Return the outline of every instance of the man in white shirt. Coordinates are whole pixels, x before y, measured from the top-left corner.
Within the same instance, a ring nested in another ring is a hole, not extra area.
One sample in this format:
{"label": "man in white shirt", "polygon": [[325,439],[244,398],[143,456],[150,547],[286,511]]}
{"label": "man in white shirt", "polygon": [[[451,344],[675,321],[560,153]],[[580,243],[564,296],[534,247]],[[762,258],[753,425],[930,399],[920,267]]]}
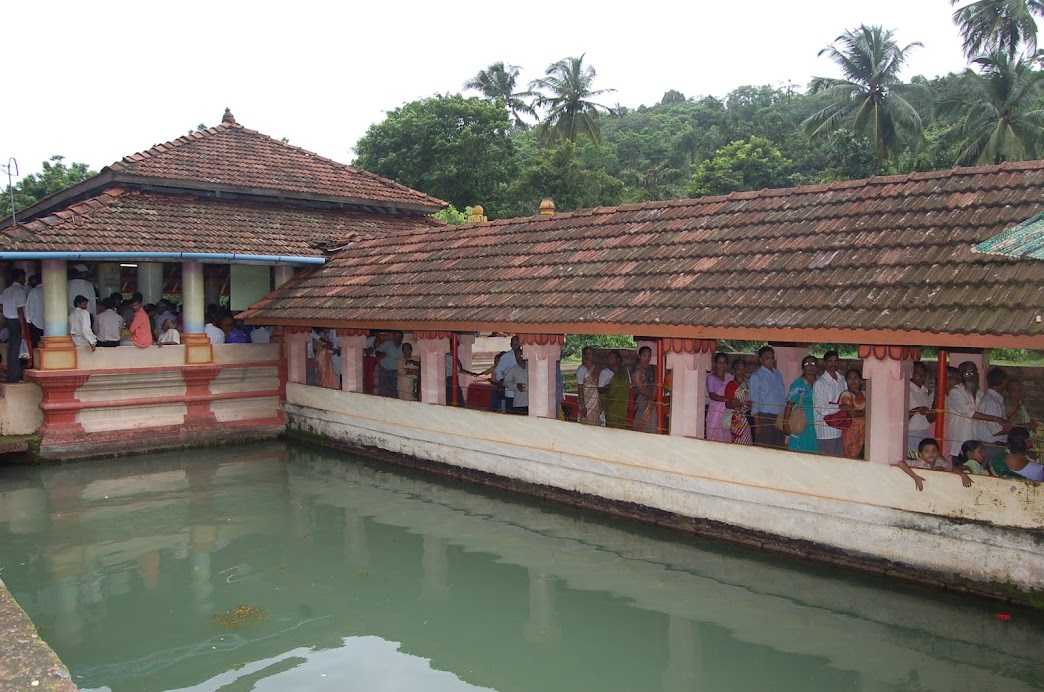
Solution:
{"label": "man in white shirt", "polygon": [[20,359],[21,333],[21,323],[25,321],[25,311],[27,296],[27,292],[24,285],[25,275],[24,270],[16,269],[11,272],[11,283],[0,294],[0,301],[9,332],[7,344],[7,354],[6,365],[8,382],[19,382],[22,377],[22,364]]}
{"label": "man in white shirt", "polygon": [[88,300],[87,310],[92,316],[96,314],[96,292],[92,283],[86,279],[88,272],[88,267],[83,264],[77,264],[72,267],[71,271],[73,278],[69,278],[68,285],[69,305],[75,307],[75,296],[82,295]]}
{"label": "man in white shirt", "polygon": [[907,452],[908,456],[916,456],[921,440],[932,437],[931,425],[934,419],[934,394],[927,384],[928,372],[927,366],[922,362],[918,361],[913,364],[913,370],[908,390],[908,419]]}
{"label": "man in white shirt", "polygon": [[103,347],[115,347],[120,345],[122,330],[125,324],[123,318],[113,307],[110,299],[100,302],[101,310],[96,318],[97,326],[97,345]]}
{"label": "man in white shirt", "polygon": [[38,346],[44,331],[44,295],[40,276],[35,274],[29,280],[29,289],[27,295],[25,313],[32,339],[32,344],[34,348]]}
{"label": "man in white shirt", "polygon": [[986,444],[991,444],[997,446],[1005,446],[1007,441],[1007,433],[1010,428],[1006,420],[1007,411],[1003,392],[1007,383],[1006,373],[1000,368],[994,367],[989,370],[986,378],[987,388],[980,397],[976,409],[976,429],[977,439]]}
{"label": "man in white shirt", "polygon": [[153,333],[161,333],[164,331],[163,326],[166,321],[170,320],[177,325],[177,316],[172,309],[173,307],[170,302],[164,299],[159,301],[156,306],[156,311],[152,318]]}
{"label": "man in white shirt", "polygon": [[212,345],[219,345],[225,343],[225,333],[221,328],[215,325],[212,321],[208,321],[205,325],[204,330]]}
{"label": "man in white shirt", "polygon": [[77,347],[87,346],[94,352],[98,339],[91,329],[91,317],[87,309],[88,301],[85,296],[77,295],[74,299],[74,307],[69,318],[69,331],[73,341]]}
{"label": "man in white shirt", "polygon": [[[997,423],[1001,432],[1006,434],[1011,426],[1003,416],[980,411],[980,404],[984,395],[978,392],[979,378],[975,362],[965,361],[958,368],[959,384],[951,389],[947,397],[946,428],[947,454],[954,455],[958,453],[963,443],[969,440],[978,440],[987,444],[995,444],[994,439],[980,440],[979,436],[984,430],[980,429],[980,422]],[[1001,397],[1001,411],[1003,411],[1003,397]]]}
{"label": "man in white shirt", "polygon": [[501,354],[494,370],[492,381],[494,389],[491,399],[491,411],[502,411],[506,408],[510,413],[512,406],[511,400],[515,394],[504,385],[504,378],[509,371],[518,365],[520,360],[521,346],[520,338],[516,335],[510,339],[510,351]]}
{"label": "man in white shirt", "polygon": [[835,351],[829,351],[824,355],[823,362],[826,371],[816,380],[813,389],[813,404],[818,453],[840,457],[844,456],[841,429],[830,426],[825,422],[824,418],[839,411],[838,399],[847,390],[847,380],[837,372],[840,364],[839,354]]}
{"label": "man in white shirt", "polygon": [[528,377],[527,364],[519,346],[518,352],[514,353],[518,363],[505,373],[503,380],[505,394],[511,393],[509,400],[508,413],[523,415],[528,415]]}

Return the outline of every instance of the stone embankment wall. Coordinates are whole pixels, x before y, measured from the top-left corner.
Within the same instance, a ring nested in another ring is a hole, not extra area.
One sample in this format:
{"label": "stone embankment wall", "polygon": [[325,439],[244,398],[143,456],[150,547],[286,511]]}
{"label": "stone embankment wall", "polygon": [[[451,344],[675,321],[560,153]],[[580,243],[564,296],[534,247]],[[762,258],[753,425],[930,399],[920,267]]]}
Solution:
{"label": "stone embankment wall", "polygon": [[49,646],[40,638],[34,625],[0,579],[0,692],[24,692],[28,690],[45,690],[59,692],[75,692],[78,688],[72,681],[68,670]]}
{"label": "stone embankment wall", "polygon": [[290,430],[363,449],[373,449],[510,481],[532,488],[579,495],[697,520],[691,527],[724,525],[745,534],[764,547],[929,581],[1029,601],[1044,593],[1044,554],[1041,531],[1044,521],[1044,493],[1038,485],[979,477],[972,488],[964,488],[956,474],[929,471],[923,493],[897,467],[691,439],[582,426],[574,423],[428,405],[293,384],[287,387],[286,411]]}

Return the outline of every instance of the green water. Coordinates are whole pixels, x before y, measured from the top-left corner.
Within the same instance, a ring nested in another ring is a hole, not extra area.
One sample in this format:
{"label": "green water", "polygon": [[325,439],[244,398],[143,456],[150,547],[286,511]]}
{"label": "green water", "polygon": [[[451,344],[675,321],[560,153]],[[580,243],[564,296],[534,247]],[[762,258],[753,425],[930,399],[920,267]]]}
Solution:
{"label": "green water", "polygon": [[[994,618],[1000,606],[761,556],[743,550],[366,464],[339,453],[275,444],[29,468],[0,466],[0,575],[85,690],[434,690],[621,691],[1000,690],[1044,689],[1044,627],[1039,616],[1015,609],[1008,623]],[[242,604],[260,615],[232,629],[214,617]]]}

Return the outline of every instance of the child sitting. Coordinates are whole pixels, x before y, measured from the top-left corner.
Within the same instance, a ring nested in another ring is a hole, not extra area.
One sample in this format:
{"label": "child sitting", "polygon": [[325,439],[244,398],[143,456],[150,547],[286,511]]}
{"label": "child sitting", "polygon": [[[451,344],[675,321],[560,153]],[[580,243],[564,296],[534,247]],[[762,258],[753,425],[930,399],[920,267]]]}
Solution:
{"label": "child sitting", "polygon": [[968,440],[963,443],[959,454],[953,458],[953,465],[955,470],[962,470],[973,475],[992,475],[986,457],[985,448],[982,442],[977,440]]}
{"label": "child sitting", "polygon": [[168,345],[180,345],[180,334],[175,327],[173,320],[168,318],[164,320],[162,327],[162,332],[157,342],[157,346]]}
{"label": "child sitting", "polygon": [[913,468],[944,471],[952,471],[959,474],[965,487],[970,487],[972,482],[967,472],[962,468],[948,469],[945,461],[941,455],[938,441],[933,438],[925,438],[918,444],[918,455],[916,459],[909,462],[902,460],[897,465],[914,480],[917,490],[923,492],[923,484],[925,479],[914,472]]}

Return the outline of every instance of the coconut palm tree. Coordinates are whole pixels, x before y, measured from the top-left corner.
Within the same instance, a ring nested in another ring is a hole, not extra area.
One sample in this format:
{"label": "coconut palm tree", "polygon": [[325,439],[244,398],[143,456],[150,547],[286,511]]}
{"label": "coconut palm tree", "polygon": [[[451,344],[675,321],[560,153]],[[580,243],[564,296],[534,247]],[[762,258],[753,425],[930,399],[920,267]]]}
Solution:
{"label": "coconut palm tree", "polygon": [[[1037,31],[1035,15],[1044,16],[1044,0],[974,0],[958,8],[953,15],[953,20],[960,28],[963,40],[963,49],[969,59],[982,54],[1003,50],[1007,52],[1009,59],[1014,59],[1024,42],[1028,53],[1035,53]],[[951,5],[956,5],[966,0],[951,0]]]}
{"label": "coconut palm tree", "polygon": [[548,139],[563,138],[574,142],[578,134],[585,133],[596,143],[601,139],[598,117],[601,112],[611,113],[613,109],[590,99],[614,91],[613,89],[593,89],[596,72],[592,66],[583,64],[584,54],[577,57],[568,57],[558,61],[548,67],[544,77],[531,82],[530,89],[537,90],[536,106],[547,110],[541,126],[541,133]]}
{"label": "coconut palm tree", "polygon": [[536,118],[536,112],[534,108],[526,99],[534,95],[531,91],[516,91],[516,83],[520,70],[519,66],[507,65],[502,62],[496,62],[484,69],[479,71],[474,78],[465,83],[465,88],[479,91],[487,98],[491,100],[498,100],[504,103],[517,127],[522,128],[529,126],[521,116],[526,115]]}
{"label": "coconut palm tree", "polygon": [[1044,74],[1033,69],[1032,59],[1018,58],[1013,60],[1003,47],[986,56],[982,56],[973,61],[982,72],[966,71],[967,87],[959,103],[953,105],[959,109],[960,119],[955,132],[962,142],[957,164],[992,164],[1008,161],[1037,158],[1044,140],[1044,111],[1041,101]]}
{"label": "coconut palm tree", "polygon": [[830,104],[808,117],[803,124],[806,133],[813,138],[823,136],[843,127],[867,137],[873,142],[879,163],[892,158],[903,145],[919,140],[922,129],[921,118],[914,107],[901,94],[920,87],[902,84],[899,75],[912,49],[922,45],[914,42],[901,48],[894,39],[894,32],[875,26],[863,26],[840,35],[834,43],[820,51],[819,55],[828,55],[839,67],[844,79],[817,77],[811,81],[810,92],[828,95]]}

